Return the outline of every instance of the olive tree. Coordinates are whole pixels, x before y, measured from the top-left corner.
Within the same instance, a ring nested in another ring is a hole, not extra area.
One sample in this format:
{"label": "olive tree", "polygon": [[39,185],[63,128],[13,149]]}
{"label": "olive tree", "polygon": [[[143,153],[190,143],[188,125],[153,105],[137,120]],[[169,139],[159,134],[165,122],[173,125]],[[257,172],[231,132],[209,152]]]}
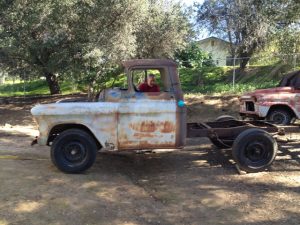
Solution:
{"label": "olive tree", "polygon": [[[277,25],[275,30],[272,36],[272,40],[274,40],[278,49],[279,53],[287,54],[300,53],[300,13],[299,15],[300,7],[300,3],[296,0],[288,0],[284,1],[280,0],[276,0],[284,6],[282,7],[276,7],[277,10],[274,10],[273,14],[277,15]],[[280,12],[277,12],[279,8],[280,8]]]}
{"label": "olive tree", "polygon": [[[35,72],[45,77],[48,83],[51,94],[56,94],[60,92],[58,77],[64,75],[68,70],[73,69],[74,62],[82,64],[76,70],[80,73],[88,72],[87,67],[94,67],[97,56],[98,69],[101,65],[106,65],[108,61],[113,62],[119,57],[125,57],[131,54],[133,49],[132,44],[134,39],[131,33],[131,24],[137,12],[139,0],[121,0],[117,2],[109,0],[98,1],[94,0],[87,1],[71,0],[49,0],[43,1],[31,0],[25,1],[18,0],[14,1],[6,1],[0,5],[1,25],[0,41],[1,40],[0,52],[6,60],[1,63],[11,62],[28,66]],[[99,68],[96,74],[99,74],[101,70]],[[14,65],[11,63],[6,66]]]}
{"label": "olive tree", "polygon": [[249,0],[245,1],[237,0],[213,0],[215,1],[205,0],[202,5],[197,5],[197,22],[208,29],[213,33],[217,33],[218,35],[228,39],[231,45],[231,53],[232,57],[239,57],[243,58],[240,64],[240,68],[245,68],[250,58],[258,48],[264,46],[267,37],[271,27],[270,16],[265,13],[267,1],[263,1]]}
{"label": "olive tree", "polygon": [[228,40],[231,45],[231,51],[232,57],[241,57],[240,66],[243,70],[245,68],[251,56],[258,50],[263,48],[276,31],[285,29],[288,25],[297,21],[299,22],[299,5],[298,0],[276,0],[272,1],[264,0],[205,0],[203,4],[196,5],[197,19],[198,24],[208,29],[212,33],[214,33]]}
{"label": "olive tree", "polygon": [[187,20],[179,5],[168,1],[148,0],[121,0],[117,1],[109,0],[90,0],[86,1],[76,0],[47,0],[43,1],[33,0],[23,1],[19,0],[11,1],[7,0],[0,3],[0,54],[2,58],[1,63],[12,69],[17,67],[23,69],[27,68],[33,74],[46,77],[51,94],[60,93],[59,80],[70,76],[87,85],[91,96],[104,87],[105,82],[117,73],[121,60],[136,57],[140,58],[151,57],[171,57],[177,48],[184,46],[188,33],[188,25]]}
{"label": "olive tree", "polygon": [[188,15],[183,10],[181,5],[177,1],[155,0],[147,2],[136,25],[136,30],[137,56],[139,58],[173,58],[176,49],[181,49],[185,47],[192,33],[191,25],[188,19]]}

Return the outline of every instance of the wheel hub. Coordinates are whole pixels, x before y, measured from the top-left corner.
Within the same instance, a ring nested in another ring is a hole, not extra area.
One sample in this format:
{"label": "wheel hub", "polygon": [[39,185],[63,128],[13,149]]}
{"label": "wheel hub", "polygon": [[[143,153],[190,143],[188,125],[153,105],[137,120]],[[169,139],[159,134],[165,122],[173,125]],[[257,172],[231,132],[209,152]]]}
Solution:
{"label": "wheel hub", "polygon": [[279,113],[278,113],[274,115],[272,120],[277,124],[279,124],[283,123],[285,119],[284,115],[283,115]]}
{"label": "wheel hub", "polygon": [[72,150],[71,153],[71,155],[74,155],[78,152],[76,150]]}
{"label": "wheel hub", "polygon": [[258,161],[266,159],[267,155],[266,145],[265,147],[264,144],[260,142],[254,142],[250,144],[249,144],[246,149],[246,156],[250,161],[254,162],[258,162]]}
{"label": "wheel hub", "polygon": [[74,142],[76,141],[68,143],[65,147],[64,146],[63,152],[66,160],[72,163],[80,162],[85,158],[86,154],[86,150],[84,146],[79,142]]}

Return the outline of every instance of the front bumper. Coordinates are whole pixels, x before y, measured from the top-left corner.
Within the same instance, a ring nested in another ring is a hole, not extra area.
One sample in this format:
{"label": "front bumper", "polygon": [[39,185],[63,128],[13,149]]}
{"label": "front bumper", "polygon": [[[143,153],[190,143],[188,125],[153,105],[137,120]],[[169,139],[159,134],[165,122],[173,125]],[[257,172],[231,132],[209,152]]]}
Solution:
{"label": "front bumper", "polygon": [[43,145],[48,145],[47,138],[42,138],[41,136],[37,136],[32,140],[31,145],[32,146],[36,144]]}
{"label": "front bumper", "polygon": [[36,144],[38,144],[38,137],[37,135],[31,143],[31,147],[32,146]]}

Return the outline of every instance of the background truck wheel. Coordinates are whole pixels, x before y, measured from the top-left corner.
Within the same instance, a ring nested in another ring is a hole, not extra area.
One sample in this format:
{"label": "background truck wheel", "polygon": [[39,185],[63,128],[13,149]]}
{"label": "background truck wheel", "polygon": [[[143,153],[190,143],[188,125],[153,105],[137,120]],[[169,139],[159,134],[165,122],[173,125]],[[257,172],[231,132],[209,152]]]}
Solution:
{"label": "background truck wheel", "polygon": [[[222,149],[226,149],[231,148],[233,144],[233,140],[230,140],[220,139],[216,137],[214,138],[210,138],[210,140],[217,148]],[[228,115],[223,115],[218,117],[214,120],[217,122],[220,122],[232,120],[236,120],[237,119],[233,117]]]}
{"label": "background truck wheel", "polygon": [[247,172],[257,172],[265,170],[274,160],[276,156],[278,148],[276,140],[267,132],[263,130],[255,128],[251,128],[242,132],[236,139],[234,142],[232,150],[232,154],[235,161],[239,166],[243,170]]}
{"label": "background truck wheel", "polygon": [[287,125],[290,124],[293,118],[293,117],[289,111],[282,109],[275,109],[270,111],[267,117],[267,120],[270,121],[275,124]]}
{"label": "background truck wheel", "polygon": [[64,172],[69,173],[79,173],[84,171],[88,169],[92,166],[95,161],[97,152],[97,146],[93,137],[86,132],[82,130],[78,129],[70,129],[61,133],[54,141],[51,147],[51,157],[52,161],[57,168]]}

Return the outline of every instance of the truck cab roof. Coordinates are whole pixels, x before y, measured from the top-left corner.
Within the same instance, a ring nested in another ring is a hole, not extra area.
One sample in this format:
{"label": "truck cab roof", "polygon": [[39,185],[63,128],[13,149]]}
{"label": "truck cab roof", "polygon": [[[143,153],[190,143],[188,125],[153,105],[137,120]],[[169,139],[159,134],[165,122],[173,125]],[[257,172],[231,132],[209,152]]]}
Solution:
{"label": "truck cab roof", "polygon": [[177,67],[177,65],[174,61],[166,59],[135,59],[133,60],[127,60],[122,62],[122,64],[125,68],[129,69],[132,67],[154,67],[152,68],[159,67],[165,67],[163,66],[170,67]]}

